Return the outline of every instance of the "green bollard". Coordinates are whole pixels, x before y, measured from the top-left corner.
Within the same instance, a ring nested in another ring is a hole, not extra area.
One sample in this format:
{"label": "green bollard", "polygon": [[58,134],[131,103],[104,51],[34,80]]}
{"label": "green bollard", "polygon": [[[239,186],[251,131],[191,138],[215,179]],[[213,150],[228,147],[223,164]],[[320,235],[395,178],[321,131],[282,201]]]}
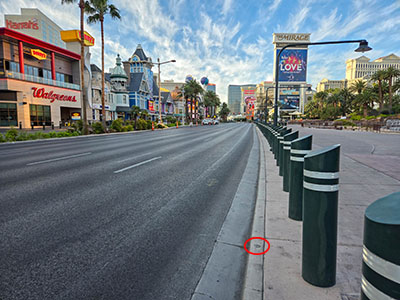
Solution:
{"label": "green bollard", "polygon": [[371,204],[365,211],[364,226],[364,238],[361,288],[361,300],[390,299],[400,299],[400,192],[397,192],[380,199]]}
{"label": "green bollard", "polygon": [[340,145],[333,146],[310,152],[304,158],[303,206],[303,229],[302,252],[302,275],[303,279],[313,285],[321,287],[329,287],[335,285],[336,281],[337,234],[338,195],[339,181],[339,171]]}
{"label": "green bollard", "polygon": [[291,141],[292,141],[298,138],[299,132],[297,131],[288,134],[284,136],[283,145],[283,158],[282,162],[283,186],[283,191],[288,192],[289,192],[289,187],[290,167],[290,157]]}
{"label": "green bollard", "polygon": [[[292,131],[293,130],[289,128],[282,132],[279,140],[279,147],[278,153],[277,166],[279,166],[283,165],[283,142],[284,136]],[[281,167],[279,169],[279,175],[281,176],[283,175]]]}
{"label": "green bollard", "polygon": [[291,145],[290,156],[291,154],[290,161],[289,194],[289,218],[295,220],[302,221],[303,191],[303,176],[304,156],[310,152],[312,147],[312,135],[308,135],[306,136],[292,141]]}

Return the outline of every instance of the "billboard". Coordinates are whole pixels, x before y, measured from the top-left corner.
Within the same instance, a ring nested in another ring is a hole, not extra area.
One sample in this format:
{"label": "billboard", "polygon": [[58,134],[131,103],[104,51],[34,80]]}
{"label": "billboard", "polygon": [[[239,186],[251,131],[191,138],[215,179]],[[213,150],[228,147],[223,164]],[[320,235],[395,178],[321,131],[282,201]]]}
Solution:
{"label": "billboard", "polygon": [[296,87],[291,87],[289,88],[280,88],[279,96],[280,108],[280,109],[285,110],[297,110],[299,109],[300,97],[300,88]]}
{"label": "billboard", "polygon": [[[306,82],[307,64],[307,49],[286,49],[280,54],[279,67],[279,81],[288,82],[292,81],[293,82]],[[281,49],[277,49],[276,57]]]}
{"label": "billboard", "polygon": [[249,120],[250,119],[254,117],[254,104],[256,100],[255,92],[254,88],[253,90],[250,90],[246,89],[248,90],[243,90],[244,96],[244,101],[246,105],[246,116]]}

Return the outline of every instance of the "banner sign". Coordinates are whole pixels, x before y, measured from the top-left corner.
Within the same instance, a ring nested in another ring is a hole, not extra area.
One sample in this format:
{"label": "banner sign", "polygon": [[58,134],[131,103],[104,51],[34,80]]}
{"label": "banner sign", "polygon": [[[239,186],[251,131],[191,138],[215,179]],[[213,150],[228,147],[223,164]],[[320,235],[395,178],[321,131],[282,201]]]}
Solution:
{"label": "banner sign", "polygon": [[244,96],[244,101],[246,105],[246,116],[248,119],[252,119],[250,118],[254,117],[254,104],[256,100],[255,94],[255,90],[254,89],[252,90],[243,90]]}
{"label": "banner sign", "polygon": [[300,92],[299,88],[280,88],[279,99],[280,104],[280,108],[283,110],[298,110],[299,106],[300,98]]}
{"label": "banner sign", "polygon": [[154,112],[155,111],[154,106],[154,101],[149,101],[149,111]]}
{"label": "banner sign", "polygon": [[[292,81],[293,82],[306,82],[307,62],[307,49],[286,49],[280,54],[279,67],[279,81],[288,82]],[[277,49],[276,57],[281,49]]]}

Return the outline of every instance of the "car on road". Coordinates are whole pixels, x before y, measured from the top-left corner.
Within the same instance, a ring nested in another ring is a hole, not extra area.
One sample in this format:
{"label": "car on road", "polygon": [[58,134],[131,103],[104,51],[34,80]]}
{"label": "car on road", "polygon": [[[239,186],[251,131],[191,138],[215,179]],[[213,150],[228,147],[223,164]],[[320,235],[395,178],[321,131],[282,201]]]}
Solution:
{"label": "car on road", "polygon": [[213,125],[215,125],[219,124],[219,121],[217,119],[213,119],[215,120],[211,120],[213,121]]}
{"label": "car on road", "polygon": [[209,119],[203,119],[202,124],[203,125],[211,125],[211,120]]}

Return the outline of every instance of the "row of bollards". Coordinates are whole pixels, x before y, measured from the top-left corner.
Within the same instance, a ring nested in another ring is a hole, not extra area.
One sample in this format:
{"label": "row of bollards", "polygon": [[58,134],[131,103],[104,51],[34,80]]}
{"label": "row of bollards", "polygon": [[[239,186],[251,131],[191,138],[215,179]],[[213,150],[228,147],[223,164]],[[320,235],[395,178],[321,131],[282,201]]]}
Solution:
{"label": "row of bollards", "polygon": [[[302,276],[304,280],[316,286],[323,287],[335,286],[336,280],[338,203],[340,145],[334,145],[318,150],[312,151],[312,134],[299,138],[298,131],[294,132],[289,128],[270,124],[257,123],[258,127],[266,138],[270,146],[279,169],[279,175],[283,177],[283,191],[289,192],[289,208],[288,215],[291,220],[303,221],[302,232]],[[388,299],[400,299],[400,192],[378,200],[368,207],[365,214],[363,257],[361,289],[361,300]]]}
{"label": "row of bollards", "polygon": [[312,135],[299,138],[299,132],[286,127],[258,123],[258,127],[267,139],[270,145],[279,170],[279,175],[283,177],[283,191],[289,192],[289,208],[288,217],[294,220],[303,221],[302,258],[302,278],[315,286],[326,287],[333,286],[336,282],[337,223],[338,199],[338,190],[340,145],[334,146],[311,152],[312,142]]}

